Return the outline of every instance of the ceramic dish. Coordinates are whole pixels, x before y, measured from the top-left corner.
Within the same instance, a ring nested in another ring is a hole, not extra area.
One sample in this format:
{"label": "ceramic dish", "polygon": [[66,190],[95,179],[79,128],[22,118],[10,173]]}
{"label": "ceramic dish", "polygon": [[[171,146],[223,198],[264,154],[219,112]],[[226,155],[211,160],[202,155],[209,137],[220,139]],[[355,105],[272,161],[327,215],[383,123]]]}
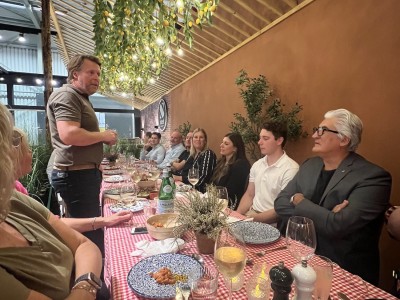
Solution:
{"label": "ceramic dish", "polygon": [[131,211],[132,212],[137,212],[143,210],[143,202],[137,200],[135,204],[132,205],[128,204],[117,203],[113,204],[110,205],[109,208],[111,212],[116,213],[120,211],[127,210]]}
{"label": "ceramic dish", "polygon": [[232,224],[231,226],[236,228],[240,228],[243,234],[245,243],[250,244],[266,244],[274,242],[278,240],[280,236],[280,233],[278,229],[268,224],[257,222],[247,222],[237,222]]}
{"label": "ceramic dish", "polygon": [[[158,284],[150,275],[151,272],[155,272],[164,267],[169,268],[173,274],[185,275],[188,276],[190,272],[194,280],[196,280],[201,277],[202,271],[202,266],[197,260],[189,256],[181,254],[169,254],[160,254],[148,257],[143,259],[133,266],[128,275],[127,279],[129,287],[139,296],[151,299],[168,299],[175,298],[176,294],[176,285],[172,284],[166,285]],[[177,282],[178,286],[185,283]]]}
{"label": "ceramic dish", "polygon": [[107,178],[104,178],[104,181],[110,183],[114,183],[123,181],[125,179],[122,176],[118,175],[114,175]]}
{"label": "ceramic dish", "polygon": [[[111,195],[119,195],[121,194],[120,189],[108,189],[110,190],[106,190],[105,189],[104,194]],[[123,194],[124,193],[130,194],[128,193],[133,193],[135,192],[134,189],[130,189],[128,190],[124,190]]]}
{"label": "ceramic dish", "polygon": [[123,173],[123,171],[119,169],[114,169],[116,170],[111,169],[109,170],[105,170],[103,171],[103,175],[119,175]]}

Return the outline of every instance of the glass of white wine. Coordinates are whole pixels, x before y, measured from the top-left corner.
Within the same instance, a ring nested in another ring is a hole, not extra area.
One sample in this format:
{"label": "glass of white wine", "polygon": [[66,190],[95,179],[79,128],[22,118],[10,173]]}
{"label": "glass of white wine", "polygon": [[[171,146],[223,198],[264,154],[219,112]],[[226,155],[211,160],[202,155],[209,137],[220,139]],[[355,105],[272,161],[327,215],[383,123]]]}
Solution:
{"label": "glass of white wine", "polygon": [[229,203],[228,192],[226,187],[222,186],[216,186],[217,193],[220,200],[223,204],[223,210],[224,210],[228,207]]}
{"label": "glass of white wine", "polygon": [[227,287],[229,291],[229,299],[232,299],[232,278],[236,277],[245,267],[246,256],[245,247],[242,231],[238,228],[226,227],[220,231],[216,239],[214,255],[214,260],[219,271],[221,273],[227,278],[229,278],[230,285]]}
{"label": "glass of white wine", "polygon": [[191,184],[194,189],[196,187],[194,186],[198,183],[199,179],[199,171],[198,169],[193,167],[194,168],[189,169],[188,178],[188,179]]}

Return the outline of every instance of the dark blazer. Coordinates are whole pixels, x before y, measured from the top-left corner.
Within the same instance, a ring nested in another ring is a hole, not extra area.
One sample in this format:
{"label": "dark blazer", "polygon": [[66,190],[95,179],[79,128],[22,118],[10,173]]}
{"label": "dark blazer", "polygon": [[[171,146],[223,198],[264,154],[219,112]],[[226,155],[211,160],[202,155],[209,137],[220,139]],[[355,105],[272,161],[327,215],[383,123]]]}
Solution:
{"label": "dark blazer", "polygon": [[248,183],[248,179],[250,170],[250,163],[245,159],[238,159],[231,165],[227,173],[217,181],[212,182],[217,186],[223,186],[227,188],[229,200],[229,206],[235,211],[246,189]]}
{"label": "dark blazer", "polygon": [[[315,204],[311,200],[321,171],[324,165],[322,159],[317,157],[309,159],[304,162],[295,176],[278,196],[274,204],[276,212],[283,219],[278,225],[283,232],[289,217],[297,215],[307,217],[313,220],[317,235],[317,248],[316,253],[328,257],[345,269],[360,276],[373,284],[377,284],[379,279],[379,239],[385,210],[389,202],[391,187],[391,176],[388,172],[366,160],[352,151],[343,161],[333,175],[319,203]],[[302,193],[305,198],[296,206],[290,203],[290,198],[296,193]],[[331,210],[338,204],[342,203],[345,199],[349,201],[349,205],[336,214]]]}

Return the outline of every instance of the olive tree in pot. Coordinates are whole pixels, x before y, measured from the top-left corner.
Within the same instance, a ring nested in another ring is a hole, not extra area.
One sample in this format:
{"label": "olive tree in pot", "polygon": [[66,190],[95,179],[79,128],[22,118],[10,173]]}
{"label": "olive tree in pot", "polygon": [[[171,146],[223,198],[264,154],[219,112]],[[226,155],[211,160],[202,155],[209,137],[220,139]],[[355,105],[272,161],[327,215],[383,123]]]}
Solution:
{"label": "olive tree in pot", "polygon": [[234,117],[235,121],[231,123],[230,128],[232,131],[241,134],[244,141],[249,158],[254,161],[260,158],[261,154],[258,146],[259,134],[262,128],[262,124],[270,120],[286,122],[288,127],[288,140],[294,141],[301,137],[305,137],[309,134],[303,130],[302,120],[297,115],[302,111],[303,107],[297,103],[291,107],[284,109],[285,106],[279,98],[275,96],[274,91],[264,75],[260,75],[254,78],[249,77],[245,70],[241,70],[239,75],[236,79],[235,83],[240,89],[240,94],[246,110],[246,117],[238,113],[234,113]]}

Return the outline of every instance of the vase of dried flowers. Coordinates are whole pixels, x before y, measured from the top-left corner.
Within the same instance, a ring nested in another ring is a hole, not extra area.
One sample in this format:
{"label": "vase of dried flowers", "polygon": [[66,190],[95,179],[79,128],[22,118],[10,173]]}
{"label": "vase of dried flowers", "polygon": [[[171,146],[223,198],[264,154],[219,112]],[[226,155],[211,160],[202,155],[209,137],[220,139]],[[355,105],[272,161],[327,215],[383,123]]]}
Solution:
{"label": "vase of dried flowers", "polygon": [[223,211],[224,207],[224,203],[220,201],[216,187],[210,184],[207,188],[207,193],[203,195],[196,191],[185,194],[185,199],[180,198],[175,200],[175,211],[179,214],[177,223],[181,225],[174,229],[175,236],[180,236],[188,232],[192,232],[196,235],[196,240],[199,253],[205,254],[209,254],[213,253],[214,249],[215,240],[220,230],[228,225],[227,222],[228,215]]}

